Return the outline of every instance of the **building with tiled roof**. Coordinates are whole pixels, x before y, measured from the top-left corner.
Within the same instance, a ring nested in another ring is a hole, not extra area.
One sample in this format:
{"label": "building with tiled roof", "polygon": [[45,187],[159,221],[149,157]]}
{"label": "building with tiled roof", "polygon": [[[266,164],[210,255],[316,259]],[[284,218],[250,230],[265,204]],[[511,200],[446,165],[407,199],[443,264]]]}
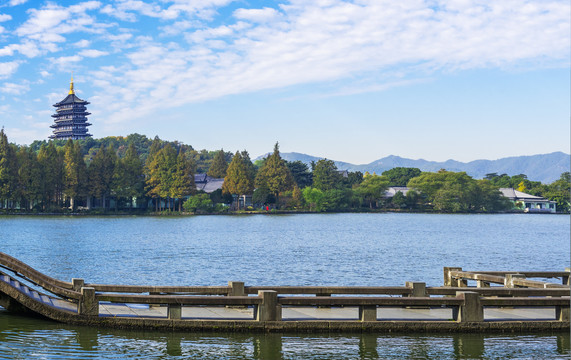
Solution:
{"label": "building with tiled roof", "polygon": [[500,192],[502,192],[502,195],[510,200],[519,208],[523,208],[527,212],[541,212],[556,213],[556,201],[551,201],[542,197],[532,195],[521,192],[512,188],[499,188]]}

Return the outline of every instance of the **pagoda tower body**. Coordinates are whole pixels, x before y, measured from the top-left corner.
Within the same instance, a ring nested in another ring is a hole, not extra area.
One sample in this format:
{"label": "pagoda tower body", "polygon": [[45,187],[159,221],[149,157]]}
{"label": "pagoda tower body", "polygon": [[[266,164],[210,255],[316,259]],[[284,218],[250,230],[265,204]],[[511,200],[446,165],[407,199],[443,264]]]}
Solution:
{"label": "pagoda tower body", "polygon": [[83,139],[93,136],[87,132],[89,130],[86,128],[92,124],[87,122],[87,116],[91,114],[86,111],[86,106],[90,103],[79,98],[75,95],[73,83],[73,77],[70,84],[70,90],[66,98],[59,102],[53,105],[56,109],[56,114],[52,115],[56,124],[49,126],[54,129],[53,131],[53,135],[49,136],[50,139],[61,140],[66,140],[70,139],[75,140]]}

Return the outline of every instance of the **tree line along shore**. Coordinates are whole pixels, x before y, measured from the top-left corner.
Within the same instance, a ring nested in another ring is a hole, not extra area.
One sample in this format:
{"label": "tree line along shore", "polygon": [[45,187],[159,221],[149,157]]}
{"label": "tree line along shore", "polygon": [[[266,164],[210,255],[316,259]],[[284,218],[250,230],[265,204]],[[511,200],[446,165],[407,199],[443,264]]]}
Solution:
{"label": "tree line along shore", "polygon": [[[398,167],[385,171],[381,175],[339,170],[332,160],[323,159],[308,165],[300,161],[289,162],[281,158],[277,142],[272,153],[263,159],[252,162],[247,150],[234,152],[198,150],[189,145],[133,134],[126,137],[108,137],[100,139],[45,141],[35,141],[27,147],[10,144],[3,128],[0,132],[0,213],[67,213],[80,211],[88,213],[124,212],[131,213],[230,213],[256,211],[340,212],[345,211],[390,211],[488,213],[514,211],[514,204],[502,195],[499,189],[507,187],[557,202],[557,212],[569,212],[571,177],[568,171],[562,174],[560,179],[549,184],[529,180],[526,175],[489,174],[483,179],[475,179],[465,173],[442,170],[435,172],[423,172],[419,169]],[[207,193],[196,189],[195,174],[206,174],[211,178],[224,179],[221,189]],[[398,191],[391,197],[386,196],[388,187],[407,187],[407,191]]]}

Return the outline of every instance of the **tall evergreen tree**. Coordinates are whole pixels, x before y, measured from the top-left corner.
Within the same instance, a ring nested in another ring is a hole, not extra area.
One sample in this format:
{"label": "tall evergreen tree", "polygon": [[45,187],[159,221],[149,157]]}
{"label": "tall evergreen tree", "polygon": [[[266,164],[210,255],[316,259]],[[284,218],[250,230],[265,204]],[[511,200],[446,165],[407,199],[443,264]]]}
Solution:
{"label": "tall evergreen tree", "polygon": [[222,149],[218,152],[217,152],[210,167],[208,171],[208,175],[215,178],[225,178],[228,166],[223,149]]}
{"label": "tall evergreen tree", "polygon": [[75,198],[84,195],[87,176],[86,166],[81,153],[81,148],[78,142],[73,143],[73,140],[69,139],[64,148],[64,186],[63,191],[64,195],[70,199],[70,206],[72,210],[75,210]]}
{"label": "tall evergreen tree", "polygon": [[117,203],[120,198],[124,198],[129,200],[130,207],[132,207],[132,199],[143,196],[144,192],[144,185],[143,164],[138,155],[134,144],[131,143],[128,148],[123,159],[119,159],[118,158],[113,177],[112,191],[117,197]]}
{"label": "tall evergreen tree", "polygon": [[175,150],[170,144],[166,144],[154,157],[153,161],[149,165],[149,176],[146,181],[147,187],[146,187],[148,195],[156,199],[157,203],[160,203],[161,198],[167,199],[169,210],[170,208],[170,193],[174,176],[174,172],[176,171],[176,159],[177,155]]}
{"label": "tall evergreen tree", "polygon": [[14,200],[14,196],[16,192],[18,183],[17,170],[18,170],[16,153],[14,148],[9,144],[8,139],[2,127],[0,131],[0,207],[4,207],[9,201]]}
{"label": "tall evergreen tree", "polygon": [[266,159],[263,165],[258,172],[255,181],[255,185],[259,187],[265,186],[275,195],[277,208],[279,208],[279,194],[280,192],[292,189],[294,182],[293,178],[285,162],[281,157],[279,151],[279,145],[277,142],[274,147],[274,152],[268,157]]}
{"label": "tall evergreen tree", "polygon": [[102,205],[105,210],[106,207],[106,199],[111,193],[112,185],[113,183],[114,169],[117,159],[112,143],[106,149],[103,144],[102,144],[92,161],[88,169],[89,179],[88,183],[89,185],[89,193],[90,195],[101,199]]}
{"label": "tall evergreen tree", "polygon": [[313,171],[313,186],[318,189],[324,191],[341,188],[343,185],[343,180],[342,176],[339,172],[335,164],[332,160],[322,159],[315,164]]}
{"label": "tall evergreen tree", "polygon": [[63,162],[52,140],[47,145],[42,144],[38,153],[38,161],[40,166],[41,174],[43,180],[42,195],[44,205],[44,209],[59,205],[60,197],[60,191],[62,187],[62,182]]}
{"label": "tall evergreen tree", "polygon": [[23,146],[18,150],[18,161],[19,167],[18,171],[19,183],[19,192],[22,204],[28,204],[27,208],[31,210],[36,202],[41,198],[42,183],[43,181],[40,167],[36,154],[32,148]]}
{"label": "tall evergreen tree", "polygon": [[183,198],[192,194],[195,192],[194,172],[193,170],[194,166],[191,160],[188,159],[182,147],[176,159],[176,170],[173,175],[172,186],[170,192],[170,196],[179,200],[179,212],[182,211]]}

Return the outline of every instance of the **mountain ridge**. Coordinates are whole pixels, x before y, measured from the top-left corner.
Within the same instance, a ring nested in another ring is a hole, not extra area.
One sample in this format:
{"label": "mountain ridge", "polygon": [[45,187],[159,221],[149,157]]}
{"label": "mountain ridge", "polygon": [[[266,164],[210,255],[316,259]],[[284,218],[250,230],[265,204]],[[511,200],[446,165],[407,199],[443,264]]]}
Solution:
{"label": "mountain ridge", "polygon": [[[381,174],[384,171],[397,167],[416,167],[423,171],[435,172],[441,169],[458,172],[463,171],[474,178],[480,179],[489,173],[507,174],[511,176],[521,174],[527,175],[529,180],[540,181],[545,184],[550,183],[560,178],[561,173],[571,170],[571,155],[560,151],[546,154],[527,155],[506,157],[494,160],[480,159],[467,162],[463,162],[452,159],[440,162],[421,159],[407,159],[393,154],[368,163],[359,165],[333,160],[339,169],[351,171],[357,171]],[[288,161],[301,161],[309,165],[313,161],[317,161],[324,158],[296,152],[281,153],[282,158]],[[261,159],[269,154],[265,154],[256,158],[255,160]]]}

